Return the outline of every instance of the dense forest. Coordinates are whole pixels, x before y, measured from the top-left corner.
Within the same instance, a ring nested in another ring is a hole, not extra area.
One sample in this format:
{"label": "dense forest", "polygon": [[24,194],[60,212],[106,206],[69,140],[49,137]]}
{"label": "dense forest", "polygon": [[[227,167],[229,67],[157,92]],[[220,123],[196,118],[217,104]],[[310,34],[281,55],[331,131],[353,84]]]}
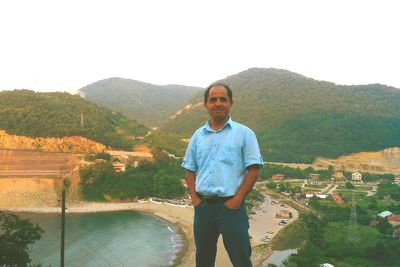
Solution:
{"label": "dense forest", "polygon": [[[221,80],[232,87],[234,94],[234,105],[231,111],[233,119],[246,125],[256,131],[264,161],[311,163],[318,157],[336,158],[340,156],[363,151],[377,151],[390,147],[400,146],[400,89],[378,84],[369,85],[347,86],[338,85],[328,82],[314,80],[285,70],[271,69],[250,69]],[[135,143],[132,137],[143,135],[148,131],[145,127],[115,111],[111,111],[79,97],[63,93],[36,93],[26,90],[0,92],[0,128],[12,134],[36,137],[79,135],[92,139],[114,148],[130,150]],[[163,125],[145,138],[144,143],[154,147],[160,147],[177,156],[183,156],[187,144],[181,140],[190,138],[191,134],[207,120],[208,115],[201,105],[184,111],[172,119],[169,117],[187,104],[195,104],[204,101],[201,88],[174,85],[160,86],[119,78],[112,78],[96,82],[81,89],[80,93],[87,99],[113,109],[118,110],[148,125],[157,125],[164,121]]]}
{"label": "dense forest", "polygon": [[[232,87],[234,95],[234,104],[231,113],[234,120],[244,123],[256,132],[265,161],[296,162],[310,163],[318,156],[333,158],[354,152],[377,150],[400,145],[400,139],[398,134],[400,130],[400,90],[395,88],[378,84],[351,86],[343,86],[321,81],[317,81],[285,70],[269,69],[251,69],[231,76],[221,80]],[[194,130],[202,125],[207,118],[207,112],[199,106],[182,113],[174,119],[168,121],[161,129],[166,132],[171,132],[186,137],[190,137]],[[191,100],[192,104],[204,101],[200,93]]]}
{"label": "dense forest", "polygon": [[94,164],[80,170],[80,174],[82,185],[82,192],[85,199],[95,201],[105,201],[107,195],[113,199],[124,200],[131,200],[137,198],[157,197],[162,198],[184,197],[185,189],[179,181],[184,178],[184,173],[179,161],[168,157],[163,151],[153,152],[156,159],[154,162],[144,161],[137,167],[128,167],[125,172],[116,173],[110,160],[104,160],[98,161]]}
{"label": "dense forest", "polygon": [[79,135],[96,141],[110,147],[122,149],[131,150],[134,143],[133,137],[146,134],[148,130],[142,125],[133,120],[128,118],[117,112],[112,112],[105,108],[96,105],[75,95],[71,95],[67,93],[37,93],[27,90],[17,90],[13,91],[6,91],[0,92],[0,129],[6,130],[10,134],[20,135],[34,137],[59,137]]}
{"label": "dense forest", "polygon": [[202,89],[197,87],[177,85],[156,85],[123,78],[110,78],[93,83],[82,88],[78,92],[87,99],[110,109],[120,112],[125,115],[138,121],[148,127],[158,126],[168,119],[168,117],[174,114],[186,104],[190,99],[194,95]]}
{"label": "dense forest", "polygon": [[[181,183],[181,179],[184,179],[185,175],[180,161],[169,157],[164,151],[155,148],[152,152],[155,158],[155,161],[141,161],[140,166],[134,167],[129,163],[126,172],[115,172],[112,163],[113,160],[110,154],[102,153],[86,156],[86,160],[94,162],[80,170],[81,182],[81,189],[83,196],[86,200],[97,201],[119,200],[128,201],[142,198],[157,197],[163,199],[169,199],[187,197],[188,192]],[[263,202],[264,198],[260,190],[254,189],[246,196],[246,203],[249,213],[259,203]]]}

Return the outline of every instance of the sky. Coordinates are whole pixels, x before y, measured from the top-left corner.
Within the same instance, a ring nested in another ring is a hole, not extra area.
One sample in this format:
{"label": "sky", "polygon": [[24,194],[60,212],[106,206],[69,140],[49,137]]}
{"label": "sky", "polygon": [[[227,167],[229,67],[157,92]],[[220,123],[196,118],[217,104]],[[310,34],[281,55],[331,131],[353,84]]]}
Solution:
{"label": "sky", "polygon": [[159,85],[178,84],[205,87],[215,81],[254,67],[285,69],[314,79],[349,85],[379,83],[400,88],[400,1],[382,0],[322,0],[244,0],[168,0],[124,1],[114,0],[106,1],[96,0],[40,1],[0,0],[0,90],[28,89],[38,91],[63,91],[74,93],[81,88],[99,80],[115,77],[131,79]]}

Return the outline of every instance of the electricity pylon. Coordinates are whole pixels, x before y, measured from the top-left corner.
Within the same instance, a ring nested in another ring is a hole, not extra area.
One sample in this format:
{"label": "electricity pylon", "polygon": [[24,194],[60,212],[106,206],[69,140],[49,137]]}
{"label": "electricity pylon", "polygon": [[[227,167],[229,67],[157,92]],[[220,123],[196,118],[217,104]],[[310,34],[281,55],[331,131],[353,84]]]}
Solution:
{"label": "electricity pylon", "polygon": [[348,227],[348,231],[346,243],[349,244],[353,245],[358,246],[360,241],[358,232],[357,228],[358,226],[357,219],[356,202],[354,192],[352,195],[352,202],[351,213]]}

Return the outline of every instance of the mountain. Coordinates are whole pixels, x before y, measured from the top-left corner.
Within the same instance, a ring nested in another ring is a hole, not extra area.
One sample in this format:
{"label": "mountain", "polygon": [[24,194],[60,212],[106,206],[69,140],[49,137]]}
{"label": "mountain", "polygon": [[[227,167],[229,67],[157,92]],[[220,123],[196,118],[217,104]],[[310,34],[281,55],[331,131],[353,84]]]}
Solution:
{"label": "mountain", "polygon": [[[365,151],[376,151],[391,147],[400,146],[400,89],[379,84],[346,86],[323,81],[318,81],[286,70],[253,68],[228,77],[220,81],[227,83],[232,87],[234,104],[231,113],[234,120],[244,123],[256,132],[265,161],[298,162],[310,163],[318,156],[332,158],[351,153]],[[169,120],[161,127],[162,131],[177,134],[188,139],[196,128],[202,125],[207,118],[207,114],[202,105],[195,105],[202,102],[202,93],[198,93],[181,113]]]}
{"label": "mountain", "polygon": [[158,126],[186,104],[194,95],[203,88],[178,85],[167,85],[161,86],[128,79],[116,78],[108,78],[110,79],[101,80],[86,86],[79,90],[79,94],[86,99],[108,108],[115,110],[129,117],[137,120],[148,127],[153,127]]}
{"label": "mountain", "polygon": [[108,110],[93,103],[83,99],[77,95],[71,95],[67,93],[37,93],[28,90],[0,91],[0,128],[6,131],[10,134],[32,137],[54,137],[75,136],[82,136],[101,143],[110,147],[115,148],[131,150],[134,142],[134,137],[146,134],[148,130],[142,125],[133,120],[126,117],[119,113]]}

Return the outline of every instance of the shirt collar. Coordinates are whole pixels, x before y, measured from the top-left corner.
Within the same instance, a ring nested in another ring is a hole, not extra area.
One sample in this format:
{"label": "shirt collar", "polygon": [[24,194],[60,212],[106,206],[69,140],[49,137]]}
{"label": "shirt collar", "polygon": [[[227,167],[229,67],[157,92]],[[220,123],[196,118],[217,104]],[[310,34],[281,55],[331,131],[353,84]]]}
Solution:
{"label": "shirt collar", "polygon": [[202,131],[203,133],[207,131],[208,132],[218,132],[223,130],[224,128],[230,126],[228,127],[232,128],[234,124],[234,122],[231,117],[230,115],[228,120],[225,124],[220,130],[216,131],[210,127],[210,120],[207,120],[207,121],[203,127]]}

